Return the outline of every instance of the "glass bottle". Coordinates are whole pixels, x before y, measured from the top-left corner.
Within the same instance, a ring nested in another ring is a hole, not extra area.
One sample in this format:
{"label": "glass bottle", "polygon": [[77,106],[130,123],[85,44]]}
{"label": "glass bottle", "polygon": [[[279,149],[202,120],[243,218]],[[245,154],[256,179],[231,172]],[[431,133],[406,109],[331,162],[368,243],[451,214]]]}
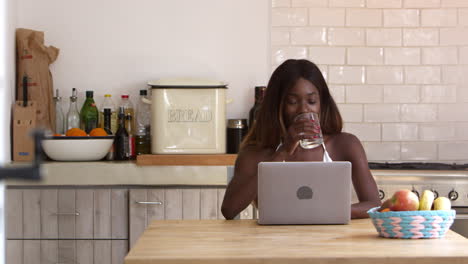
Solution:
{"label": "glass bottle", "polygon": [[150,148],[151,150],[150,144],[151,140],[150,131],[150,125],[151,109],[150,104],[144,102],[143,100],[147,95],[147,90],[140,90],[140,99],[138,102],[137,106],[135,140],[135,147],[136,155],[146,154],[150,154]]}
{"label": "glass bottle", "polygon": [[76,88],[72,88],[72,95],[70,98],[70,104],[69,109],[67,114],[66,125],[66,130],[65,132],[72,128],[80,128],[80,113],[78,109],[77,102],[77,92]]}
{"label": "glass bottle", "polygon": [[93,91],[86,91],[86,99],[82,107],[81,112],[81,129],[85,130],[86,133],[88,133],[93,129],[98,127],[98,110],[96,106],[95,102],[93,98]]}
{"label": "glass bottle", "polygon": [[250,109],[249,114],[249,124],[248,128],[250,129],[256,119],[257,113],[260,107],[264,97],[266,91],[266,87],[264,86],[256,86],[255,89],[255,102],[252,108]]}
{"label": "glass bottle", "polygon": [[124,107],[125,112],[125,116],[129,116],[129,114],[132,118],[131,126],[133,132],[134,130],[135,132],[135,123],[134,108],[132,103],[129,98],[129,95],[125,94],[121,95],[121,101],[119,107]]}
{"label": "glass bottle", "polygon": [[125,126],[128,134],[129,142],[129,147],[130,159],[135,159],[136,155],[135,148],[135,140],[134,133],[132,127],[132,116],[127,114],[125,118],[126,120]]}
{"label": "glass bottle", "polygon": [[[104,108],[103,119],[103,128],[109,136],[113,134],[111,130],[111,116],[112,114],[111,109],[107,108],[105,110]],[[114,160],[115,156],[115,148],[114,143],[106,156],[106,160]]]}
{"label": "glass bottle", "polygon": [[119,107],[119,112],[118,116],[119,124],[118,129],[115,135],[114,141],[115,149],[115,160],[127,160],[130,158],[129,145],[129,136],[127,131],[125,128],[125,110],[123,107]]}
{"label": "glass bottle", "polygon": [[112,135],[116,133],[118,127],[117,114],[115,107],[115,105],[110,94],[105,94],[104,96],[104,100],[102,106],[100,110],[99,119],[100,127],[104,129],[104,121],[103,123],[104,113],[105,109],[109,109],[111,110],[110,129],[112,131]]}
{"label": "glass bottle", "polygon": [[62,103],[61,98],[59,95],[59,91],[60,90],[56,89],[56,96],[54,97],[55,109],[55,133],[58,134],[64,134],[65,132],[65,119],[64,114],[62,108]]}

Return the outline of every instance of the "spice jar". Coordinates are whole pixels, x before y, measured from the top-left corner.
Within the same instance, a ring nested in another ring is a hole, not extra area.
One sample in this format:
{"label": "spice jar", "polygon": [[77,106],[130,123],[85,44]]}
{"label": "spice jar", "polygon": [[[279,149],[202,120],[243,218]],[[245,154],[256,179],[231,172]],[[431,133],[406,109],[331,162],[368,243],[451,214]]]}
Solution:
{"label": "spice jar", "polygon": [[235,154],[239,152],[240,145],[244,137],[247,133],[248,129],[247,124],[247,119],[230,119],[228,120],[227,131],[227,153],[231,154]]}

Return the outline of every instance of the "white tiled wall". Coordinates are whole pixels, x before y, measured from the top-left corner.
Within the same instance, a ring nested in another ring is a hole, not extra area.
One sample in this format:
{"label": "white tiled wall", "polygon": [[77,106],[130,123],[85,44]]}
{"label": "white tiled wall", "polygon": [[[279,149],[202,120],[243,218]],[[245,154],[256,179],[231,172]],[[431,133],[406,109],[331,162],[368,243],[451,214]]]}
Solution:
{"label": "white tiled wall", "polygon": [[307,58],[319,65],[327,80],[345,121],[344,130],[357,135],[363,143],[370,161],[468,162],[468,0],[272,0],[272,69],[288,58]]}

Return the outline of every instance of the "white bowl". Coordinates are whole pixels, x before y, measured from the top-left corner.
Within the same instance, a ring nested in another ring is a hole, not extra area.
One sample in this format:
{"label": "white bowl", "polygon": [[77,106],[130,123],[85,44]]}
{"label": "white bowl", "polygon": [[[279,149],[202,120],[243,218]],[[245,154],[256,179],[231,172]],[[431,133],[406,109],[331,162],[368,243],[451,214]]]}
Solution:
{"label": "white bowl", "polygon": [[60,161],[90,161],[99,160],[105,157],[112,145],[114,136],[102,136],[98,137],[84,136],[75,136],[71,137],[63,136],[56,136],[47,138],[42,141],[42,146],[47,156],[53,160]]}

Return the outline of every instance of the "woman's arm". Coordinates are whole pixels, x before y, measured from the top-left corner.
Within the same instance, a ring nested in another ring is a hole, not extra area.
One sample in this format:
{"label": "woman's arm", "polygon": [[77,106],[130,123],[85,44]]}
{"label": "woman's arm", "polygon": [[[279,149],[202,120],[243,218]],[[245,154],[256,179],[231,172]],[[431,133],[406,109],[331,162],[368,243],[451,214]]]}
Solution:
{"label": "woman's arm", "polygon": [[346,160],[349,160],[352,164],[352,180],[359,202],[352,205],[351,208],[351,218],[368,218],[367,210],[374,207],[382,205],[378,195],[378,189],[375,181],[369,169],[366,155],[361,143],[357,137],[351,134],[344,133],[343,145],[347,145],[342,148],[347,150]]}
{"label": "woman's arm", "polygon": [[262,161],[283,161],[289,156],[288,152],[285,148],[281,147],[276,151],[266,149],[261,151],[257,150],[253,147],[247,147],[239,153],[235,163],[234,175],[230,183],[228,184],[221,208],[222,213],[226,219],[232,219],[249,205],[252,201],[256,201],[258,188],[258,163]]}
{"label": "woman's arm", "polygon": [[232,219],[252,202],[257,196],[257,170],[258,162],[256,162],[255,151],[254,151],[249,147],[239,153],[235,163],[234,174],[233,178],[229,183],[226,190],[221,209],[222,213],[227,220]]}

